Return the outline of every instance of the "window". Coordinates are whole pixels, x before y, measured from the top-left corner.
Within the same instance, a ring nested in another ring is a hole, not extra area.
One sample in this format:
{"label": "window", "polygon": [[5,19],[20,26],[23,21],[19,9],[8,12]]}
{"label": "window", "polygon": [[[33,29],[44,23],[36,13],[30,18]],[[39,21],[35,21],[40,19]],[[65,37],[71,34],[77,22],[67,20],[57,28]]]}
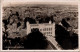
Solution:
{"label": "window", "polygon": [[43,30],[44,32],[44,29]]}
{"label": "window", "polygon": [[39,30],[42,31],[42,29]]}
{"label": "window", "polygon": [[52,31],[52,28],[51,29]]}
{"label": "window", "polygon": [[48,27],[47,30],[48,32]]}
{"label": "window", "polygon": [[50,31],[49,34],[51,33]]}
{"label": "window", "polygon": [[52,35],[52,32],[51,33]]}
{"label": "window", "polygon": [[49,32],[51,29],[52,28],[49,28]]}
{"label": "window", "polygon": [[49,32],[46,33],[49,34]]}
{"label": "window", "polygon": [[44,31],[46,31],[46,28],[44,28]]}
{"label": "window", "polygon": [[45,30],[46,32],[46,27]]}

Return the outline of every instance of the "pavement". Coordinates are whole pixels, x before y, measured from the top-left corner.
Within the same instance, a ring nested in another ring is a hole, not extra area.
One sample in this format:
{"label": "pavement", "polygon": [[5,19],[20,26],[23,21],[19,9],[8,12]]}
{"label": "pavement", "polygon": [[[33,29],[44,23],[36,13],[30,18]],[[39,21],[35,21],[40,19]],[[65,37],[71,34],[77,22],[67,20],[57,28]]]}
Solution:
{"label": "pavement", "polygon": [[61,47],[57,42],[53,36],[47,36],[47,38],[49,42],[53,49],[57,48],[55,49],[60,50],[63,49]]}

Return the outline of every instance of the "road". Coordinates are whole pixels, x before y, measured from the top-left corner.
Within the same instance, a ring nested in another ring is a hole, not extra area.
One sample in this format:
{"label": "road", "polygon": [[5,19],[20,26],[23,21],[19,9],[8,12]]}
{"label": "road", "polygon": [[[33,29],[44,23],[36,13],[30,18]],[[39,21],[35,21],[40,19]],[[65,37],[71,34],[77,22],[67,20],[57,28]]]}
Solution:
{"label": "road", "polygon": [[47,36],[48,42],[49,40],[50,46],[51,44],[54,49],[54,46],[57,50],[61,50],[62,49],[58,43],[56,42],[55,38],[51,36]]}

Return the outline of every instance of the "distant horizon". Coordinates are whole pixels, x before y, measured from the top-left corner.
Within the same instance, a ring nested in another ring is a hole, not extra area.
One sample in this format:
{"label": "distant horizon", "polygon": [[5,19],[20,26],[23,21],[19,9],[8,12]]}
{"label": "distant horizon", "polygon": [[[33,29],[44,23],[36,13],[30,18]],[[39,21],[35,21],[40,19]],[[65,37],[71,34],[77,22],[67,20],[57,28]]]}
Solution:
{"label": "distant horizon", "polygon": [[37,5],[48,5],[46,6],[51,5],[59,5],[70,6],[68,5],[73,6],[78,6],[78,3],[74,2],[2,2],[2,6],[4,7],[13,6],[26,5],[26,4],[29,5],[34,5],[32,6]]}

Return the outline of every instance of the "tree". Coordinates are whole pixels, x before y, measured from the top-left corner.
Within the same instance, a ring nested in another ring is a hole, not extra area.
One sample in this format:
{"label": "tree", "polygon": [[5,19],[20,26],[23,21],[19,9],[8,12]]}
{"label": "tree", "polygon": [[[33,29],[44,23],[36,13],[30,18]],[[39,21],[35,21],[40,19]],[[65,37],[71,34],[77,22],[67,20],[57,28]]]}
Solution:
{"label": "tree", "polygon": [[65,19],[62,19],[61,23],[62,23],[64,27],[68,28],[71,27],[66,21]]}
{"label": "tree", "polygon": [[28,20],[30,24],[35,24],[37,22],[35,20],[29,17],[26,17],[24,20],[24,27],[22,28],[26,28],[26,23]]}
{"label": "tree", "polygon": [[24,44],[24,48],[27,49],[46,49],[48,45],[48,43],[45,36],[40,32],[38,31],[39,30],[35,31],[37,29],[33,29],[34,31],[33,31],[29,34],[27,35],[27,39],[25,39]]}
{"label": "tree", "polygon": [[73,49],[78,48],[78,35],[75,33],[72,34],[72,36],[70,36],[70,32],[66,30],[65,31],[65,27],[64,29],[61,25],[56,24],[56,28],[55,32],[56,36],[54,37],[56,37],[56,41],[60,44],[63,49]]}

